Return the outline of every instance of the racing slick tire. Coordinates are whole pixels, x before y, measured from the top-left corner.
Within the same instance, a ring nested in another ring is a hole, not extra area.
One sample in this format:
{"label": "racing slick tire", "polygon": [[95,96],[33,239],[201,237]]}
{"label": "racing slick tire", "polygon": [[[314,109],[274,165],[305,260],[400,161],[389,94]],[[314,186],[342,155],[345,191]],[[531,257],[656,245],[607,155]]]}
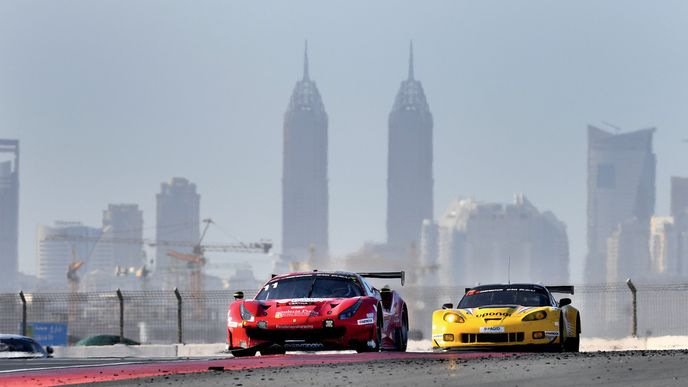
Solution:
{"label": "racing slick tire", "polygon": [[265,348],[261,349],[260,352],[261,356],[268,355],[283,355],[286,353],[286,349],[283,346],[279,345],[272,345],[272,346]]}
{"label": "racing slick tire", "polygon": [[382,326],[383,322],[381,317],[378,313],[378,318],[376,319],[375,334],[374,345],[371,349],[367,342],[362,343],[358,348],[356,348],[357,353],[370,352],[379,352],[381,348],[382,336]]}
{"label": "racing slick tire", "polygon": [[568,339],[565,343],[565,350],[568,352],[579,352],[580,348],[580,331],[581,333],[580,324],[580,317],[578,314],[576,324],[576,336],[577,337]]}
{"label": "racing slick tire", "polygon": [[257,351],[255,348],[246,348],[244,349],[231,350],[230,353],[235,357],[244,357],[255,356]]}
{"label": "racing slick tire", "polygon": [[566,350],[566,345],[567,341],[565,336],[564,321],[563,317],[560,316],[559,325],[559,345],[557,346],[557,350],[561,352],[565,352]]}
{"label": "racing slick tire", "polygon": [[394,337],[395,345],[394,351],[405,352],[407,348],[408,338],[408,323],[406,313],[404,313],[402,317],[402,324],[400,328],[396,328]]}

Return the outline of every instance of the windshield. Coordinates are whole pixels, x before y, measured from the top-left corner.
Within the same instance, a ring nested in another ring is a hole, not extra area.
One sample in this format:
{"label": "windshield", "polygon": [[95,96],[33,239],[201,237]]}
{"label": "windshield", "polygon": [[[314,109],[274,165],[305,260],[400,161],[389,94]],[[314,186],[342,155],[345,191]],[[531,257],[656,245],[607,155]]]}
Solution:
{"label": "windshield", "polygon": [[303,276],[291,277],[270,282],[264,286],[256,296],[256,300],[288,299],[301,298],[345,298],[361,296],[362,292],[359,285],[356,280],[356,277],[350,276],[314,275],[307,275]]}
{"label": "windshield", "polygon": [[14,352],[43,353],[42,347],[36,343],[26,339],[14,338],[7,338],[5,339],[0,339],[0,352]]}
{"label": "windshield", "polygon": [[550,301],[549,296],[544,290],[529,288],[520,289],[504,288],[491,288],[489,289],[469,290],[464,296],[459,303],[458,308],[462,309],[496,305],[542,306],[550,306]]}

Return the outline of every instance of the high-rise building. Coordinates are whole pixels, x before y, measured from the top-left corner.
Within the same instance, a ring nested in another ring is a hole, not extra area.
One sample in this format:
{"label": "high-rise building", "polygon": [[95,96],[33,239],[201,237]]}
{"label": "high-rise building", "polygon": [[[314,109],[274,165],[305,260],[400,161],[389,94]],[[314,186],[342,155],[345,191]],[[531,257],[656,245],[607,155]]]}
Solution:
{"label": "high-rise building", "polygon": [[425,285],[470,286],[481,283],[528,282],[567,283],[569,279],[569,247],[566,226],[549,211],[540,212],[522,195],[516,195],[513,204],[482,203],[471,199],[458,199],[454,201],[444,215],[435,225],[435,230],[427,221],[424,226],[421,255],[429,265],[428,269],[435,267],[438,279]]}
{"label": "high-rise building", "polygon": [[[650,257],[649,249],[650,219],[654,213],[655,201],[655,177],[656,159],[652,149],[653,128],[618,134],[613,134],[593,126],[588,126],[587,197],[587,232],[588,252],[585,269],[585,280],[590,283],[601,283],[624,273],[645,273],[649,267]],[[645,236],[631,246],[623,246],[624,241],[630,241],[634,237],[643,234]],[[614,251],[633,252],[634,257],[618,254],[607,254]],[[615,272],[608,275],[607,265],[612,265]],[[615,259],[629,260],[629,262],[611,262]],[[623,245],[614,247],[618,242]]]}
{"label": "high-rise building", "polygon": [[80,222],[66,221],[56,221],[54,226],[39,225],[37,234],[38,256],[38,277],[42,288],[64,290],[69,287],[66,273],[71,262],[82,261],[85,265],[76,273],[81,278],[88,272],[94,272],[113,273],[114,269],[109,266],[112,259],[112,244],[99,243],[98,239],[102,236],[102,230],[98,228],[85,226]]}
{"label": "high-rise building", "polygon": [[[19,173],[19,142],[16,140],[10,140],[0,139],[0,266],[3,268],[0,271],[0,289],[5,290],[13,290],[14,282],[18,272],[18,239],[19,181],[18,177]],[[11,159],[7,160],[4,159],[5,154],[9,154]]]}
{"label": "high-rise building", "polygon": [[103,240],[112,239],[116,242],[112,246],[113,254],[112,269],[117,266],[128,268],[135,267],[137,268],[143,265],[142,252],[142,245],[136,242],[143,239],[143,213],[136,204],[109,204],[108,209],[103,211]]}
{"label": "high-rise building", "polygon": [[327,264],[329,251],[328,226],[328,118],[319,92],[314,81],[310,79],[306,46],[304,57],[303,78],[297,82],[284,117],[283,137],[282,218],[282,256],[276,267],[281,270],[287,269],[291,264],[307,262],[316,269]]}
{"label": "high-rise building", "polygon": [[674,267],[677,273],[685,278],[688,277],[688,177],[671,177],[671,214],[674,220],[675,225],[674,230],[676,242],[676,253],[675,251],[676,261]]}
{"label": "high-rise building", "polygon": [[391,247],[406,251],[417,249],[423,220],[433,218],[433,118],[428,105],[421,82],[414,78],[413,46],[411,46],[409,59],[408,78],[402,82],[389,117],[387,197],[387,244]]}
{"label": "high-rise building", "polygon": [[667,273],[678,274],[677,259],[678,246],[677,245],[676,230],[674,227],[674,217],[653,216],[651,219],[650,232],[650,238],[651,268],[653,273],[663,274]]}
{"label": "high-rise building", "polygon": [[156,240],[159,244],[156,249],[156,276],[163,281],[163,289],[170,289],[175,287],[188,288],[189,273],[187,263],[176,259],[168,255],[169,250],[174,250],[181,253],[192,253],[192,247],[166,247],[159,243],[164,241],[175,242],[185,242],[191,245],[199,241],[200,233],[200,196],[196,190],[196,185],[183,178],[176,177],[167,182],[161,184],[161,191],[157,195],[157,209]]}
{"label": "high-rise building", "polygon": [[[671,215],[675,220],[679,220],[684,223],[688,223],[688,177],[675,177],[671,177]],[[688,224],[686,224],[686,231],[688,231]]]}

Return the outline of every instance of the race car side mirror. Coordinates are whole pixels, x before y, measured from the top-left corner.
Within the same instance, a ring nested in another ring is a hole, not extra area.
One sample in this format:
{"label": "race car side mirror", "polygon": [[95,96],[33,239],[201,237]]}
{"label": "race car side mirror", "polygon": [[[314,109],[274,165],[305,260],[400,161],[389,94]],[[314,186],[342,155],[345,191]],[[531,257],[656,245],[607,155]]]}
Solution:
{"label": "race car side mirror", "polygon": [[451,309],[453,308],[453,304],[451,303],[446,303],[442,305],[442,309]]}
{"label": "race car side mirror", "polygon": [[571,299],[569,298],[562,298],[559,302],[559,307],[564,307],[562,306],[570,305],[571,303]]}
{"label": "race car side mirror", "polygon": [[50,346],[48,346],[44,349],[46,349],[46,352],[50,355],[51,353],[52,355],[54,351],[52,347]]}
{"label": "race car side mirror", "polygon": [[240,291],[238,291],[234,293],[233,296],[235,300],[239,300],[244,298],[244,293]]}

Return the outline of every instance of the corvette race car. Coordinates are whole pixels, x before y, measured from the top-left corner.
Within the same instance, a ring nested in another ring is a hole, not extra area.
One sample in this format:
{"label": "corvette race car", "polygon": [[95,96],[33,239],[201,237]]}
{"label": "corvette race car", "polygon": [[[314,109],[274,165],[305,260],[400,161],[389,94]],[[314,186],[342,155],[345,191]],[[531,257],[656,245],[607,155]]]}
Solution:
{"label": "corvette race car", "polygon": [[573,286],[543,286],[535,284],[498,284],[496,285],[484,285],[466,289],[466,293],[455,308],[450,304],[444,304],[442,309],[433,312],[432,321],[432,346],[436,350],[507,347],[552,349],[577,352],[579,350],[581,327],[579,311],[572,306],[570,298],[563,298],[557,302],[551,293],[562,293],[573,294],[574,290]]}
{"label": "corvette race car", "polygon": [[313,350],[340,349],[354,349],[360,352],[385,350],[406,351],[408,330],[408,311],[404,301],[397,292],[386,287],[379,290],[370,285],[364,278],[400,278],[403,286],[405,272],[364,273],[312,271],[273,276],[259,291],[253,300],[244,300],[242,291],[235,293],[235,301],[230,304],[227,316],[227,347],[234,356],[254,356],[258,350],[263,354],[283,354],[286,350],[299,349]]}

